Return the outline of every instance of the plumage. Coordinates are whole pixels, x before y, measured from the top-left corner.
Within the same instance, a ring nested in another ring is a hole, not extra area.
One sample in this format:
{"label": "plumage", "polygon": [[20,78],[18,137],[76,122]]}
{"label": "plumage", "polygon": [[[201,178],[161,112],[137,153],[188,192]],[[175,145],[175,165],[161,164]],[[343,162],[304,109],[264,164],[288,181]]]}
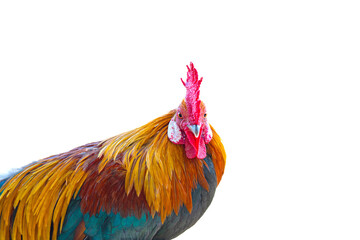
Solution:
{"label": "plumage", "polygon": [[[64,153],[52,156],[33,163],[6,179],[0,181],[0,239],[120,239],[170,239],[177,236],[190,227],[200,218],[210,204],[224,171],[226,155],[220,138],[214,129],[207,123],[205,106],[199,99],[199,89],[202,79],[198,80],[196,70],[191,63],[188,74],[188,81],[183,83],[187,90],[187,96],[178,108],[140,127],[103,141],[86,144]],[[171,124],[176,124],[176,129],[170,130]],[[178,139],[173,139],[175,133]]]}

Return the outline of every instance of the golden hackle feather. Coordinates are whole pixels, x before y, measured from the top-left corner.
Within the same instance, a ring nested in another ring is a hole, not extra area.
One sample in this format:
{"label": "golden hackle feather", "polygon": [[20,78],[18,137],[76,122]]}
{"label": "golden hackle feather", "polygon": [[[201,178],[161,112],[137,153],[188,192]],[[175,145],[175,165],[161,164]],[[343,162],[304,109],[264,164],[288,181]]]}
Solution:
{"label": "golden hackle feather", "polygon": [[[88,168],[91,163],[99,160],[97,172],[101,172],[113,161],[117,161],[121,166],[121,170],[125,176],[125,194],[129,194],[134,188],[137,196],[144,194],[152,216],[159,214],[163,222],[173,211],[177,214],[183,204],[191,213],[192,203],[191,191],[199,184],[207,190],[209,187],[202,171],[206,161],[199,159],[188,159],[185,153],[184,146],[171,143],[167,136],[167,125],[175,113],[174,109],[167,114],[152,121],[141,127],[114,137],[100,143],[94,148],[81,147],[62,154],[47,158],[32,164],[6,182],[0,190],[3,192],[0,197],[0,240],[17,239],[23,240],[38,239],[56,239],[63,226],[67,208],[72,198],[76,197],[89,175]],[[212,157],[218,182],[220,182],[224,169],[226,159],[224,148],[219,137],[212,127],[213,138],[207,146],[207,153]],[[82,236],[83,227],[79,226],[79,236]],[[16,208],[15,218],[11,219]]]}
{"label": "golden hackle feather", "polygon": [[[163,222],[173,211],[177,214],[183,203],[191,213],[192,205],[191,191],[199,184],[207,190],[209,186],[204,176],[203,169],[204,161],[200,159],[188,159],[185,153],[184,146],[171,143],[167,136],[167,131],[168,123],[177,111],[173,110],[167,114],[152,121],[141,127],[106,140],[100,154],[102,160],[99,166],[99,172],[103,169],[109,161],[117,161],[117,157],[121,155],[121,160],[126,171],[125,187],[127,194],[134,188],[138,196],[143,190],[153,215],[159,213]],[[220,182],[224,169],[226,156],[224,148],[219,137],[212,127],[213,134],[213,138],[208,145],[208,153],[217,163],[214,162],[218,183]]]}
{"label": "golden hackle feather", "polygon": [[[58,227],[62,228],[62,225],[65,218],[66,211],[70,201],[80,189],[82,184],[85,180],[87,175],[81,168],[76,168],[77,164],[81,163],[84,159],[77,157],[73,159],[70,154],[66,159],[51,157],[40,161],[29,166],[19,173],[6,183],[3,186],[0,191],[3,191],[0,197],[0,210],[1,214],[0,223],[0,239],[4,240],[15,239],[57,239]],[[17,209],[12,224],[9,222],[15,209]],[[52,225],[54,235],[50,236]]]}

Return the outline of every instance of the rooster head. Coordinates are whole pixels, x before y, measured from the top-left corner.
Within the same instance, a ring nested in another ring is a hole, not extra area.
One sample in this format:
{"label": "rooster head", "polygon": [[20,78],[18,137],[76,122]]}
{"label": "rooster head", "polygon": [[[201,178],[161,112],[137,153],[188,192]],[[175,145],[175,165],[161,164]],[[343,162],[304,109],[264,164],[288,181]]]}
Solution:
{"label": "rooster head", "polygon": [[200,90],[199,90],[202,79],[198,79],[198,75],[197,71],[194,67],[193,63],[190,63],[190,67],[186,66],[188,70],[187,75],[187,81],[185,82],[181,79],[182,82],[186,89],[186,94],[185,98],[177,109],[175,114],[171,120],[168,127],[168,136],[171,142],[178,144],[184,144],[187,158],[191,159],[195,158],[202,159],[206,158],[206,148],[205,144],[208,144],[212,138],[212,132],[207,120],[207,112],[204,103],[199,98]]}

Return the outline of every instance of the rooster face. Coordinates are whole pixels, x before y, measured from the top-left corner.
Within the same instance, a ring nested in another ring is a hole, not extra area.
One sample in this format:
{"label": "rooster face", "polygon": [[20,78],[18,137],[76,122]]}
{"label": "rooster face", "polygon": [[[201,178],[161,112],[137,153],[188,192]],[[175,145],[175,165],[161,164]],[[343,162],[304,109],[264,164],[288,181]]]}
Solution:
{"label": "rooster face", "polygon": [[175,114],[171,120],[168,127],[168,136],[170,141],[176,144],[184,144],[186,156],[190,159],[196,158],[203,159],[206,157],[206,148],[205,144],[208,144],[212,138],[212,132],[207,120],[207,114],[205,106],[203,102],[199,100],[199,89],[202,79],[198,80],[197,72],[192,63],[188,69],[188,78],[186,83],[182,81],[187,90],[187,93],[184,101],[182,101]]}

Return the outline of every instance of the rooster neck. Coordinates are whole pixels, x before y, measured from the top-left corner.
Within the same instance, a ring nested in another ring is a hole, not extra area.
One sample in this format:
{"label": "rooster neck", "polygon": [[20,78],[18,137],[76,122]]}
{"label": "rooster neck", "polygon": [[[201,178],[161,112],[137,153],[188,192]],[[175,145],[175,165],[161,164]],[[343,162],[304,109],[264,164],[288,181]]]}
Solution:
{"label": "rooster neck", "polygon": [[[180,206],[184,204],[190,213],[192,209],[191,191],[199,185],[208,191],[209,186],[204,174],[203,167],[207,165],[203,160],[195,158],[189,160],[186,155],[184,146],[175,144],[170,141],[167,136],[167,130],[169,122],[176,112],[175,109],[167,114],[154,120],[143,126],[105,141],[100,152],[99,157],[102,159],[98,166],[99,173],[112,161],[116,161],[121,162],[125,173],[125,190],[127,195],[134,191],[138,197],[144,195],[153,216],[157,212],[161,217],[162,221],[173,212],[178,213]],[[220,181],[224,169],[225,161],[225,153],[220,140],[216,134],[216,139],[208,144],[208,152],[218,163],[214,165],[218,181]]]}

